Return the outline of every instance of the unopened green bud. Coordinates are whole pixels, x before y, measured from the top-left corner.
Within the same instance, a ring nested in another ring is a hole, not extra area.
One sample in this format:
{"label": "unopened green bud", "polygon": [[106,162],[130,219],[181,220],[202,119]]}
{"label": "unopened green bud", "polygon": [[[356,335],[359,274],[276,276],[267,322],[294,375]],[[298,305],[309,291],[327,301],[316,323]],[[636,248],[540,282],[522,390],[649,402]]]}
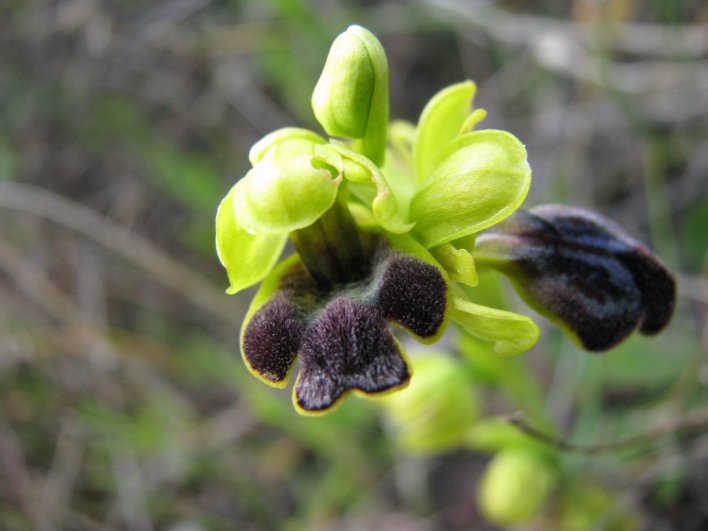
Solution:
{"label": "unopened green bud", "polygon": [[353,25],[336,38],[331,48],[322,73],[313,92],[312,105],[315,116],[328,134],[332,136],[359,139],[358,151],[370,158],[376,164],[383,164],[388,118],[388,65],[383,47],[376,37],[367,30],[359,26]]}
{"label": "unopened green bud", "polygon": [[542,456],[532,451],[524,449],[504,450],[494,457],[485,472],[478,489],[478,505],[483,515],[491,522],[501,526],[510,526],[530,521],[540,514],[556,481],[556,475],[551,464]]}
{"label": "unopened green bud", "polygon": [[409,386],[405,389],[381,399],[393,427],[398,442],[403,449],[415,453],[430,453],[446,451],[462,444],[465,438],[465,434],[479,415],[481,407],[479,399],[470,384],[459,362],[442,352],[435,352],[411,359],[413,373]]}
{"label": "unopened green bud", "polygon": [[580,481],[569,485],[563,490],[559,505],[558,528],[563,531],[597,528],[598,521],[602,521],[602,529],[610,531],[637,531],[648,527],[642,524],[640,515],[635,508],[628,504],[622,504],[622,511],[617,511],[617,494],[609,491],[589,478],[585,477]]}

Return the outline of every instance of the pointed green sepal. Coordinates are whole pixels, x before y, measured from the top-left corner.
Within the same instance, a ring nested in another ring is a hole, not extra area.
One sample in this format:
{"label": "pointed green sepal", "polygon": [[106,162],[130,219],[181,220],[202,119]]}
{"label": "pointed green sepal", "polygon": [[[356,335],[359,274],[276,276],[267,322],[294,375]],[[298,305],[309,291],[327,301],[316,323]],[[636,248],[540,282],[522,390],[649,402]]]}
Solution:
{"label": "pointed green sepal", "polygon": [[226,269],[230,284],[227,293],[232,294],[257,283],[263,279],[274,266],[282,251],[286,241],[286,235],[254,235],[247,232],[237,224],[234,214],[233,197],[236,188],[234,186],[220,204],[216,216],[216,246],[218,256],[222,264]]}
{"label": "pointed green sepal", "polygon": [[508,132],[493,130],[484,130],[464,134],[448,144],[442,161],[424,182],[411,201],[409,215],[416,223],[414,231],[420,241],[429,248],[475,233],[500,221],[517,209],[524,199],[530,187],[531,171],[527,161],[526,150],[519,140]]}
{"label": "pointed green sepal", "polygon": [[463,327],[468,333],[486,341],[494,342],[494,351],[501,356],[512,356],[523,353],[534,346],[540,335],[540,330],[533,320],[526,316],[510,312],[479,305],[467,300],[456,297],[453,301],[450,317]]}

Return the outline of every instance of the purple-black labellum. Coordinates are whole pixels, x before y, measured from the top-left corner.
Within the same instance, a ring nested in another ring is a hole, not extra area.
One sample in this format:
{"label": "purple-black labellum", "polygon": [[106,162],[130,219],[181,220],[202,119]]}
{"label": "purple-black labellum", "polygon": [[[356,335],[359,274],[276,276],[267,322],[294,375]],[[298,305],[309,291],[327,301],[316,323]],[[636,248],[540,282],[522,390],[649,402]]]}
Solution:
{"label": "purple-black labellum", "polygon": [[437,336],[443,326],[447,297],[447,284],[437,268],[421,260],[399,254],[382,245],[374,255],[370,273],[360,280],[323,290],[305,272],[301,264],[297,262],[283,275],[275,295],[254,314],[246,326],[242,340],[243,354],[251,369],[264,379],[276,384],[285,381],[296,356],[300,357],[300,370],[295,388],[295,397],[298,408],[308,412],[322,411],[332,407],[348,390],[357,390],[367,394],[378,393],[404,385],[411,377],[398,345],[390,330],[389,321],[394,322],[423,339]]}
{"label": "purple-black labellum", "polygon": [[601,351],[613,347],[638,328],[642,334],[655,334],[664,328],[670,320],[675,305],[676,289],[673,277],[655,255],[614,223],[593,212],[559,205],[544,205],[528,212],[520,211],[477,237],[475,252],[482,260],[510,276],[521,295],[531,306],[568,329],[588,351]]}

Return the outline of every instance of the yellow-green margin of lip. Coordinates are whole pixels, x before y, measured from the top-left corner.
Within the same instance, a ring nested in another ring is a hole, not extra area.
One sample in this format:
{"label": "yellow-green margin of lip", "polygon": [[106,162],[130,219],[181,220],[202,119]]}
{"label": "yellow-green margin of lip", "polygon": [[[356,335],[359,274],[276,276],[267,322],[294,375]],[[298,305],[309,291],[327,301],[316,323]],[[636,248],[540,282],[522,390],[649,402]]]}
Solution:
{"label": "yellow-green margin of lip", "polygon": [[367,393],[359,389],[350,389],[344,392],[330,407],[316,411],[306,410],[300,407],[297,401],[296,391],[299,380],[299,373],[296,379],[292,392],[292,402],[297,413],[305,417],[318,417],[331,413],[340,408],[350,395],[369,400],[374,400],[389,395],[407,388],[413,376],[413,367],[407,354],[396,337],[392,334],[393,339],[408,369],[409,378],[399,385],[391,387],[382,391],[374,393]]}
{"label": "yellow-green margin of lip", "polygon": [[280,285],[280,281],[285,273],[300,261],[297,253],[288,257],[271,271],[263,281],[251,303],[242,324],[240,335],[240,350],[242,358],[247,368],[252,375],[262,382],[271,387],[281,389],[285,388],[288,384],[297,356],[289,368],[284,378],[280,381],[275,382],[266,378],[253,368],[246,357],[243,348],[245,331],[253,315],[270,300],[271,296],[275,293]]}
{"label": "yellow-green margin of lip", "polygon": [[393,249],[400,251],[404,254],[417,258],[435,267],[441,274],[446,284],[446,291],[445,295],[446,299],[443,320],[435,335],[425,338],[418,335],[409,329],[392,320],[390,322],[394,324],[416,339],[420,343],[427,345],[437,342],[445,332],[449,323],[453,300],[451,289],[451,279],[444,268],[429,251],[408,234],[396,234],[386,233],[385,237]]}

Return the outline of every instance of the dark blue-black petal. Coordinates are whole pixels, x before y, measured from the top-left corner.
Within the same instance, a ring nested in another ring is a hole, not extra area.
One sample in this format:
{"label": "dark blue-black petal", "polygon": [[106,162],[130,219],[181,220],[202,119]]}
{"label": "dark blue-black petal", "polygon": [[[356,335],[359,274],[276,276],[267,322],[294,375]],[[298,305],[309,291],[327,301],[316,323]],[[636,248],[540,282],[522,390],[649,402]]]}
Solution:
{"label": "dark blue-black petal", "polygon": [[420,260],[400,255],[395,255],[387,261],[378,295],[377,306],[387,318],[403,326],[422,338],[434,337],[439,331],[444,319],[446,302],[447,284],[437,268]]}
{"label": "dark blue-black petal", "polygon": [[242,340],[242,349],[245,359],[253,371],[265,379],[275,384],[283,382],[286,378],[290,368],[297,356],[299,347],[305,330],[305,324],[297,315],[290,301],[281,294],[273,298],[255,313],[246,327]]}
{"label": "dark blue-black petal", "polygon": [[295,394],[298,406],[304,410],[313,412],[328,409],[349,389],[360,390],[368,394],[382,392],[405,384],[409,378],[408,368],[389,329],[384,315],[378,309],[342,297],[330,302],[312,325],[306,331],[301,348],[301,369],[298,377]]}
{"label": "dark blue-black petal", "polygon": [[638,328],[644,334],[656,334],[668,324],[674,309],[676,293],[674,280],[663,264],[644,246],[611,221],[595,213],[561,205],[546,205],[534,209],[530,212],[521,211],[479,236],[475,252],[485,261],[511,277],[515,286],[526,301],[541,313],[565,326],[589,351],[601,351],[613,347]]}

